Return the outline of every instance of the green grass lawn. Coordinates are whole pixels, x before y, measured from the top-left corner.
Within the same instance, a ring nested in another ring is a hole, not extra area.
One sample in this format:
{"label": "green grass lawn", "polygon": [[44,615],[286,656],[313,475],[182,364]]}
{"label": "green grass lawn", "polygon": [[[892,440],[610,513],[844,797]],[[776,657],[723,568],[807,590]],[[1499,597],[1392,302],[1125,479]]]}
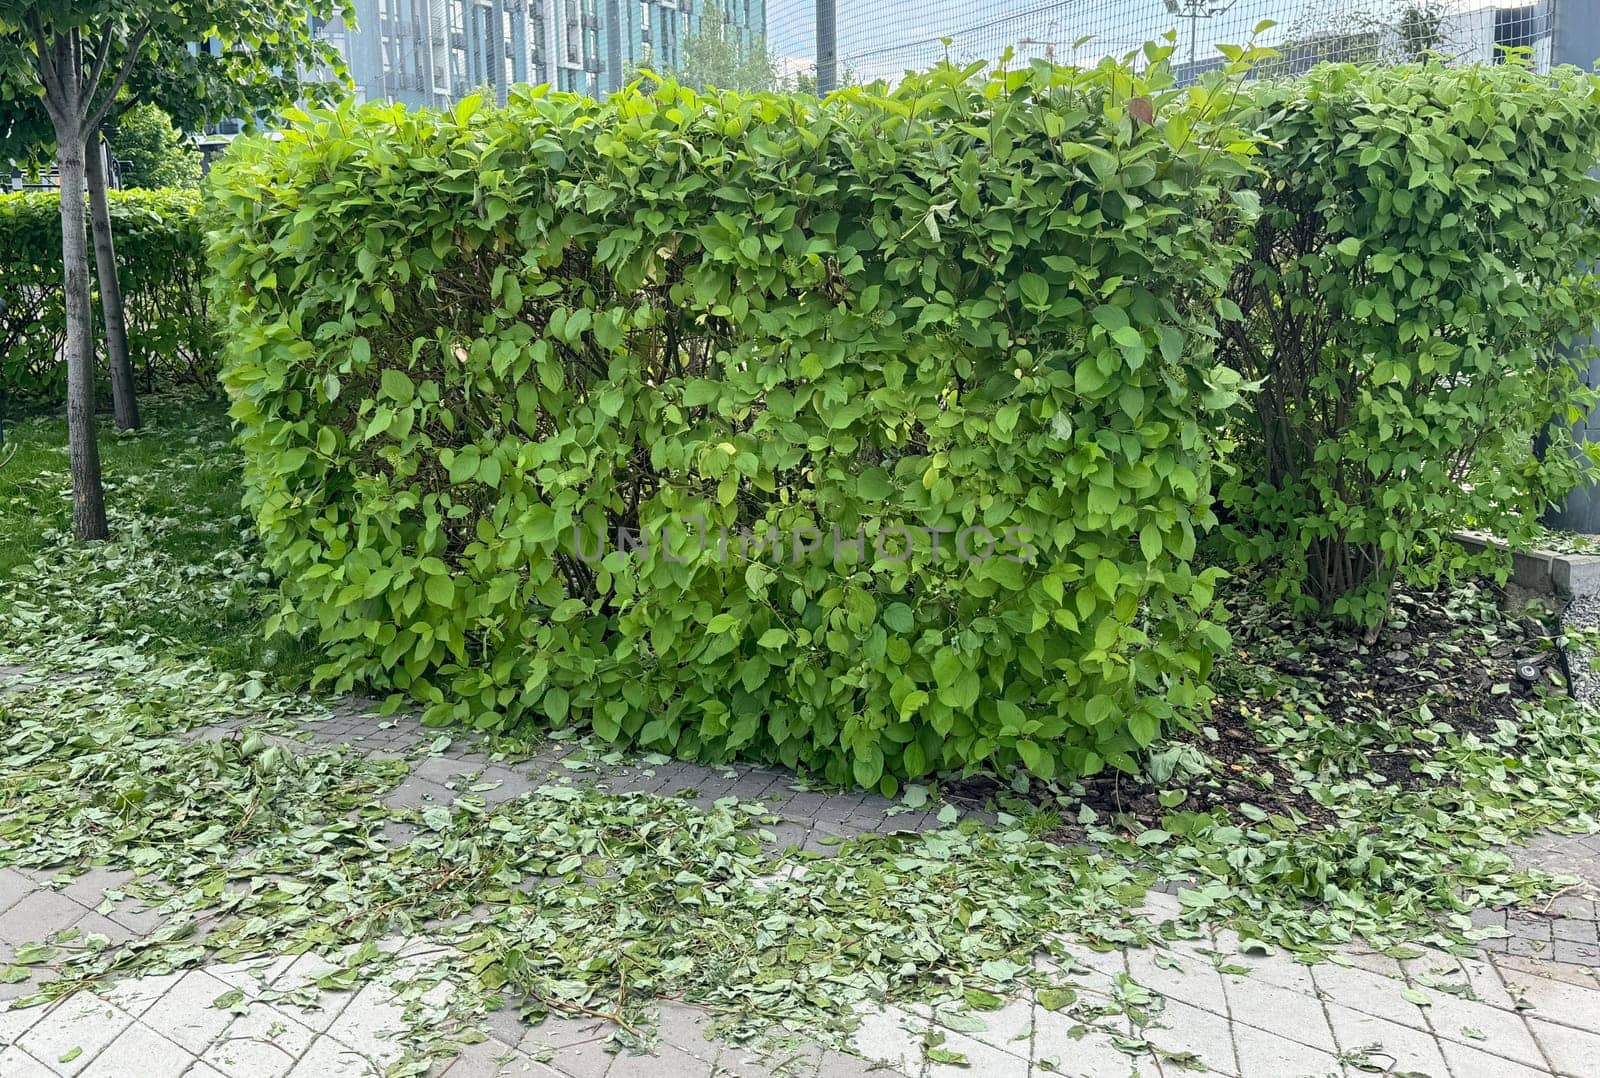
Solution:
{"label": "green grass lawn", "polygon": [[193,395],[149,397],[142,402],[145,425],[139,432],[118,433],[104,416],[99,438],[113,540],[103,544],[75,544],[70,537],[70,490],[64,417],[33,417],[9,424],[0,475],[0,612],[33,603],[50,612],[40,629],[109,641],[137,642],[180,658],[206,658],[220,670],[263,671],[288,684],[302,684],[317,660],[311,649],[282,636],[266,641],[261,628],[273,596],[247,518],[240,506],[241,467],[223,402]]}

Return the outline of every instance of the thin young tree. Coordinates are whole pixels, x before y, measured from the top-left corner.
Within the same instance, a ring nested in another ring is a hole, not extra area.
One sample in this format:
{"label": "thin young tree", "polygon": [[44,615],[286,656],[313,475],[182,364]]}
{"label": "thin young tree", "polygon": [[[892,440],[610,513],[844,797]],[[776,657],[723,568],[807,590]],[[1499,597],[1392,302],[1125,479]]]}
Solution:
{"label": "thin young tree", "polygon": [[[66,323],[67,425],[73,492],[73,531],[78,540],[106,539],[108,531],[95,426],[95,375],[91,297],[88,278],[85,191],[87,179],[86,146],[89,133],[96,130],[127,79],[150,27],[146,19],[134,26],[124,17],[108,17],[98,36],[86,42],[84,29],[72,14],[63,20],[56,17],[57,5],[26,5],[19,21],[32,38],[43,102],[53,126],[60,190]],[[125,59],[116,71],[108,72],[111,52],[120,38]]]}
{"label": "thin young tree", "polygon": [[[90,213],[90,230],[99,281],[108,366],[112,387],[114,421],[120,430],[135,429],[140,425],[127,339],[124,309],[114,251],[102,156],[86,145],[85,163]],[[0,135],[11,163],[32,170],[46,170],[55,157],[53,125],[39,98],[29,96],[19,99],[0,94]]]}

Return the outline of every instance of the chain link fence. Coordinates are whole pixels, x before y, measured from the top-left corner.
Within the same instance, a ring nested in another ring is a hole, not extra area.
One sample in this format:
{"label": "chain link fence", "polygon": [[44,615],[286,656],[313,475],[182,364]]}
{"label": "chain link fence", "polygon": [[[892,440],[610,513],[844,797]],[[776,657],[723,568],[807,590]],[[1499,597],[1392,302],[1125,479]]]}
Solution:
{"label": "chain link fence", "polygon": [[[1181,82],[1223,63],[1216,46],[1254,40],[1281,53],[1270,73],[1296,74],[1322,62],[1395,63],[1433,52],[1457,62],[1494,62],[1512,49],[1527,50],[1542,69],[1551,63],[1556,5],[1570,0],[1491,2],[1480,0],[996,0],[767,0],[767,40],[782,73],[802,83],[817,77],[819,52],[823,58],[821,86],[827,89],[830,14],[833,22],[838,85],[896,79],[906,70],[925,68],[945,58],[957,63],[998,62],[1008,51],[1020,62],[1038,59],[1081,65],[1128,53],[1170,34],[1176,49],[1171,61]],[[1600,20],[1598,5],[1584,1],[1582,18]]]}

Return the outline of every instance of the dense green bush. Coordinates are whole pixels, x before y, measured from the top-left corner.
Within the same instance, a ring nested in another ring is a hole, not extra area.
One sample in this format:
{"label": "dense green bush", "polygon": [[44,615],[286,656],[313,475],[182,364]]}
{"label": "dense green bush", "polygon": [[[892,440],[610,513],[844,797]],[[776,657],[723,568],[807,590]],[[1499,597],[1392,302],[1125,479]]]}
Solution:
{"label": "dense green bush", "polygon": [[[887,96],[852,90],[829,101],[781,96],[616,95],[604,103],[533,90],[494,112],[468,101],[451,116],[375,107],[302,116],[279,140],[238,143],[214,176],[211,251],[218,300],[227,307],[225,377],[247,450],[247,492],[286,601],[281,624],[319,631],[338,684],[377,683],[427,701],[432,722],[587,724],[606,740],[717,760],[740,753],[893,789],[895,780],[991,760],[1045,774],[1128,766],[1202,681],[1225,633],[1211,621],[1213,576],[1190,565],[1198,530],[1211,524],[1213,435],[1206,411],[1231,403],[1233,379],[1211,364],[1211,308],[1239,253],[1209,213],[1251,149],[1208,120],[1225,94],[1166,90],[1163,64],[1143,75],[1109,63],[1094,71],[1037,70],[985,79],[950,67],[909,79]],[[650,536],[649,551],[618,550],[619,526]],[[901,528],[922,529],[906,556]]]}
{"label": "dense green bush", "polygon": [[[197,217],[199,198],[195,193],[163,191],[112,191],[108,199],[126,308],[130,357],[143,384],[176,381],[204,384],[215,381],[217,351],[204,288],[204,245]],[[0,393],[38,402],[55,402],[64,396],[65,370],[60,358],[66,328],[62,300],[61,225],[58,197],[51,193],[0,194],[0,294],[9,308],[0,318]]]}
{"label": "dense green bush", "polygon": [[[1600,154],[1600,80],[1572,71],[1542,76],[1520,66],[1448,68],[1431,64],[1393,68],[1322,67],[1304,79],[1255,87],[1256,122],[1266,137],[1251,261],[1238,269],[1227,296],[1239,309],[1225,325],[1221,358],[1260,387],[1240,404],[1238,473],[1222,488],[1235,549],[1244,560],[1275,562],[1279,588],[1307,608],[1320,608],[1371,627],[1381,620],[1396,579],[1429,584],[1464,560],[1449,534],[1472,523],[1517,542],[1530,534],[1543,502],[1578,478],[1566,429],[1593,400],[1577,378],[1586,361],[1566,358],[1561,342],[1596,324],[1596,279],[1577,270],[1600,259],[1592,168]],[[1534,436],[1554,420],[1554,444],[1544,466],[1531,453]]]}

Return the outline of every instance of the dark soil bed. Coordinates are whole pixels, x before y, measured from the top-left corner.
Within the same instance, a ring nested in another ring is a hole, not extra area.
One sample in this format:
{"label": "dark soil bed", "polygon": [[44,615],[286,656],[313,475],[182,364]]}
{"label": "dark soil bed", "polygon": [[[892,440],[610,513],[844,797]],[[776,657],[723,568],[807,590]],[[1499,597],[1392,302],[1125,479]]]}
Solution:
{"label": "dark soil bed", "polygon": [[[1332,623],[1309,624],[1237,583],[1228,599],[1235,650],[1217,667],[1211,711],[1196,731],[1175,737],[1173,745],[1190,747],[1191,770],[1162,784],[1112,771],[1089,777],[1070,789],[1037,781],[1020,794],[991,776],[978,776],[941,787],[946,797],[973,807],[1020,802],[1056,812],[1062,823],[1048,832],[1063,842],[1081,841],[1084,831],[1075,822],[1081,805],[1112,818],[1131,835],[1160,825],[1161,817],[1172,810],[1239,813],[1242,805],[1326,827],[1336,815],[1310,796],[1301,779],[1311,773],[1328,780],[1331,769],[1368,781],[1418,788],[1438,781],[1421,770],[1444,733],[1487,735],[1503,720],[1516,719],[1516,701],[1539,691],[1561,691],[1560,666],[1545,625],[1535,616],[1512,616],[1501,611],[1498,594],[1486,583],[1462,590],[1398,593],[1390,621],[1370,644],[1357,632]],[[1337,732],[1349,745],[1307,744],[1312,729]],[[1519,668],[1532,661],[1541,673],[1534,683],[1519,678]],[[1179,789],[1187,793],[1178,807],[1170,804]]]}

